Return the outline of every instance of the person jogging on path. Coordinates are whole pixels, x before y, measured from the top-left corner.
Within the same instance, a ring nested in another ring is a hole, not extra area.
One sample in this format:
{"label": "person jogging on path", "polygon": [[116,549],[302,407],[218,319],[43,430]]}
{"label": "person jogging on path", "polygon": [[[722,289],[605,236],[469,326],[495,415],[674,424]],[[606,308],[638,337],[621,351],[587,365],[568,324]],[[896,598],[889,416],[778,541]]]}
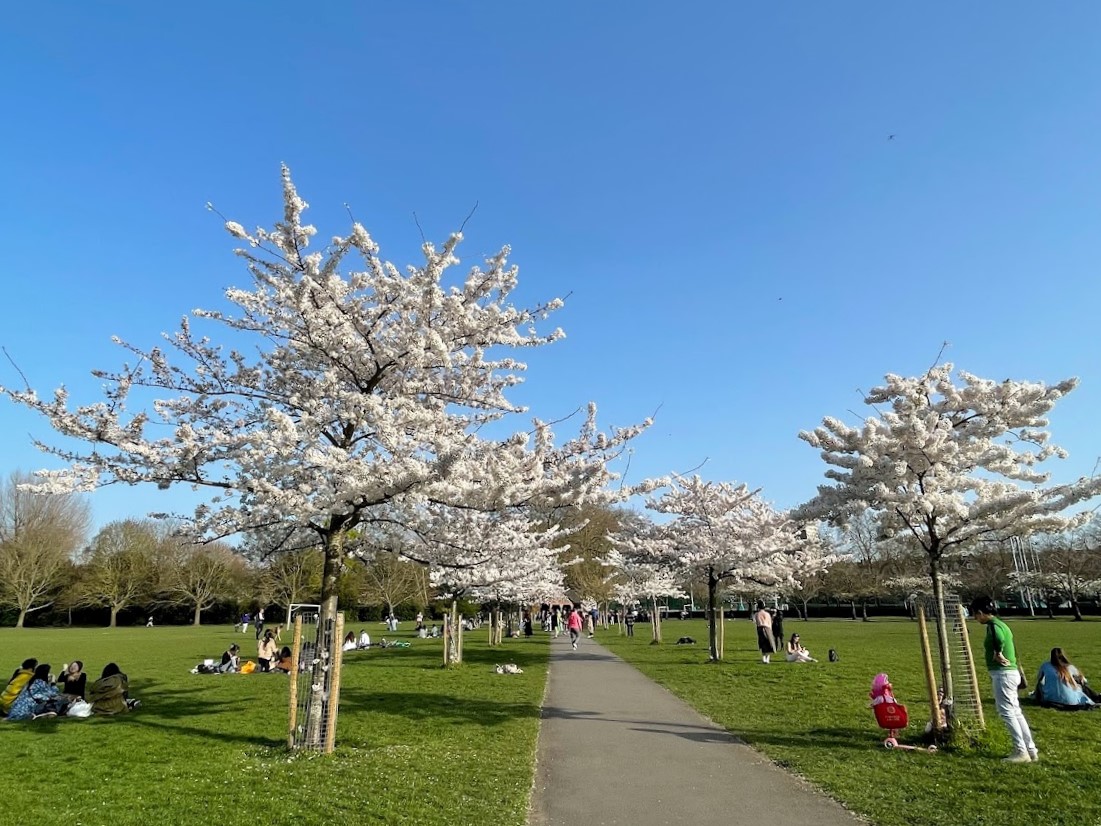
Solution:
{"label": "person jogging on path", "polygon": [[567,626],[569,633],[572,646],[575,651],[578,646],[578,642],[584,622],[579,608],[574,608],[569,615],[567,622]]}
{"label": "person jogging on path", "polygon": [[996,606],[989,597],[981,597],[974,600],[970,607],[971,615],[987,629],[984,638],[984,650],[986,663],[992,682],[996,707],[1010,733],[1014,748],[1013,754],[1005,758],[1005,762],[1024,763],[1038,761],[1039,755],[1028,724],[1021,710],[1018,699],[1018,689],[1020,678],[1012,632],[1004,622],[996,616]]}

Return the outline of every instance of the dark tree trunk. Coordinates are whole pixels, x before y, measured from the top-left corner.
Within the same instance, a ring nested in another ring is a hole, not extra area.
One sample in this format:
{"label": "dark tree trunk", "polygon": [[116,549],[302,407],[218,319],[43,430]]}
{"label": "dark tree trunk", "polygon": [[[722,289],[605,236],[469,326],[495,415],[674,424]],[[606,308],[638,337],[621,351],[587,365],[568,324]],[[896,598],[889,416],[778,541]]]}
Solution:
{"label": "dark tree trunk", "polygon": [[719,661],[716,619],[717,593],[718,579],[715,575],[713,566],[708,566],[708,604],[709,626],[709,647],[711,661]]}

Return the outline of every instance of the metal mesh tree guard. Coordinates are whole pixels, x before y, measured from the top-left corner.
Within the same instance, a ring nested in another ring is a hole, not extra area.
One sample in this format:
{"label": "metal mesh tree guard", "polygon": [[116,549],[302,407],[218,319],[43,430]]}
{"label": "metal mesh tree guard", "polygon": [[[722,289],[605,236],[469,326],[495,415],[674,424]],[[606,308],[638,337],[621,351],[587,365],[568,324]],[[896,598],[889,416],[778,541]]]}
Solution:
{"label": "metal mesh tree guard", "polygon": [[288,745],[291,750],[331,753],[335,744],[335,729],[339,702],[344,616],[341,612],[334,618],[321,623],[317,612],[301,612],[295,617],[292,660],[296,665],[296,672],[290,675],[290,712]]}
{"label": "metal mesh tree guard", "polygon": [[[944,662],[940,654],[939,646],[929,644],[926,617],[933,618],[927,623],[933,625],[932,633],[942,632],[936,626],[937,607],[933,597],[927,596],[918,604],[923,653],[926,663],[928,700],[932,709],[939,709],[940,713],[933,712],[934,725],[953,724],[981,728],[985,727],[976,669],[963,606],[957,594],[945,594],[944,599],[944,634],[947,641],[948,662]],[[944,687],[945,675],[950,676],[951,693],[946,693]]]}

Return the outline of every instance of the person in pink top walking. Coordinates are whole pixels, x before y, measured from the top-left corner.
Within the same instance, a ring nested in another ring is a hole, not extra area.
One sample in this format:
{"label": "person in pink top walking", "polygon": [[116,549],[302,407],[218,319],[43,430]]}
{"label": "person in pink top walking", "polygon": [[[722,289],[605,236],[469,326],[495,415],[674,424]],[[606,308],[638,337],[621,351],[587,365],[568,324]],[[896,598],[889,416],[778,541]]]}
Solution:
{"label": "person in pink top walking", "polygon": [[571,612],[567,621],[567,625],[573,649],[576,650],[578,646],[578,642],[583,626],[583,619],[579,608],[575,607]]}

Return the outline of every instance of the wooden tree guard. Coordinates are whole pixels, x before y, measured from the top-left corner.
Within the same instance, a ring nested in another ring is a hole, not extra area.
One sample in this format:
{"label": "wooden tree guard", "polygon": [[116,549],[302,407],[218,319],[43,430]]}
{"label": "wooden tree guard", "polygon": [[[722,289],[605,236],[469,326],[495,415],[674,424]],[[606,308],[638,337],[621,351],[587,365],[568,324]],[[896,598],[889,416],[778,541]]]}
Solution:
{"label": "wooden tree guard", "polygon": [[717,607],[718,621],[718,632],[717,636],[718,660],[724,659],[725,651],[725,611],[721,604]]}
{"label": "wooden tree guard", "polygon": [[975,700],[975,709],[978,722],[980,727],[985,729],[985,722],[974,659],[971,647],[964,609],[962,604],[958,604],[958,611],[959,621],[961,625],[963,642],[963,653],[969,681]]}
{"label": "wooden tree guard", "polygon": [[918,606],[918,615],[919,631],[927,689],[929,693],[931,716],[935,730],[939,730],[946,726],[938,696],[936,681],[928,635],[924,607]]}
{"label": "wooden tree guard", "polygon": [[451,614],[448,612],[443,615],[443,629],[442,633],[443,651],[443,664],[445,668],[450,664],[451,638]]}
{"label": "wooden tree guard", "polygon": [[335,744],[335,734],[339,705],[341,675],[343,652],[344,624],[344,612],[337,612],[332,638],[333,646],[329,675],[330,685],[328,704],[328,711],[322,749],[323,753],[328,754],[333,751]]}
{"label": "wooden tree guard", "polygon": [[290,674],[290,698],[288,748],[293,749],[297,722],[297,701],[298,665],[301,652],[302,628],[302,616],[297,616],[294,621],[294,630],[292,646],[292,661],[294,670]]}

